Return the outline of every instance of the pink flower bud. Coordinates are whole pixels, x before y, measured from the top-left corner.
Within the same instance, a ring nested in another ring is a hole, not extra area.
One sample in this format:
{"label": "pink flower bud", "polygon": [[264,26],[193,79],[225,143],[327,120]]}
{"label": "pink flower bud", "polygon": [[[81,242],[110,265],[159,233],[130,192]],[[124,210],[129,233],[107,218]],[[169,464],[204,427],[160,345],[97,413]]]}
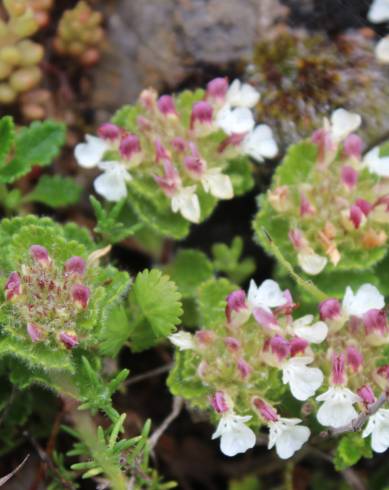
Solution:
{"label": "pink flower bud", "polygon": [[233,337],[229,336],[230,337],[225,337],[224,342],[226,346],[230,352],[235,352],[239,350],[241,346],[241,345],[239,340]]}
{"label": "pink flower bud", "polygon": [[371,211],[373,207],[369,202],[361,198],[359,198],[355,200],[355,205],[359,207],[365,216],[369,216],[368,215]]}
{"label": "pink flower bud", "polygon": [[268,404],[259,398],[255,397],[253,400],[253,404],[259,411],[262,417],[268,422],[276,422],[279,418],[279,417],[276,410]]}
{"label": "pink flower bud", "polygon": [[184,159],[184,164],[186,169],[190,175],[194,178],[201,178],[203,175],[206,169],[206,164],[201,158],[193,156],[186,156]]}
{"label": "pink flower bud", "polygon": [[190,127],[193,130],[195,123],[199,123],[203,125],[211,125],[213,116],[213,111],[212,107],[208,102],[204,101],[200,101],[193,104],[191,116]]}
{"label": "pink flower bud", "polygon": [[9,301],[18,296],[23,293],[22,292],[22,286],[20,277],[18,273],[16,272],[12,272],[9,276],[5,285],[5,291],[6,297]]}
{"label": "pink flower bud", "polygon": [[73,332],[69,332],[63,331],[59,333],[59,338],[66,348],[70,350],[76,347],[79,343],[77,335]]}
{"label": "pink flower bud", "polygon": [[119,147],[119,151],[121,156],[124,160],[130,160],[137,154],[141,152],[141,147],[139,137],[133,134],[127,134],[122,140]]}
{"label": "pink flower bud", "polygon": [[250,365],[243,359],[242,358],[238,360],[237,367],[242,378],[243,379],[247,379],[250,375],[252,371],[252,369]]}
{"label": "pink flower bud", "polygon": [[345,358],[344,354],[340,353],[342,354],[333,354],[332,359],[332,383],[336,385],[341,385],[345,383]]}
{"label": "pink flower bud", "polygon": [[358,173],[353,167],[346,165],[344,165],[341,169],[341,179],[343,184],[350,189],[354,188],[357,185],[358,181]]}
{"label": "pink flower bud", "polygon": [[270,340],[269,345],[272,352],[272,353],[276,355],[279,361],[283,360],[284,359],[289,355],[290,351],[290,345],[288,341],[283,337],[280,335],[274,335]]}
{"label": "pink flower bud", "polygon": [[151,128],[151,124],[149,120],[143,116],[142,117],[141,115],[137,117],[137,126],[140,131],[149,131]]}
{"label": "pink flower bud", "polygon": [[258,324],[259,324],[266,329],[270,329],[270,330],[278,327],[278,323],[277,319],[272,312],[259,307],[253,309],[253,315]]}
{"label": "pink flower bud", "polygon": [[313,207],[304,193],[301,193],[300,204],[300,215],[302,216],[311,215],[315,213],[315,208]]}
{"label": "pink flower bud", "polygon": [[32,342],[35,343],[40,341],[43,337],[43,333],[40,327],[36,324],[30,321],[27,325],[27,332],[30,337]]}
{"label": "pink flower bud", "polygon": [[304,353],[309,344],[309,342],[304,339],[297,337],[295,337],[290,340],[290,353],[292,357],[293,357],[300,353]]}
{"label": "pink flower bud", "polygon": [[380,197],[375,203],[374,206],[386,206],[386,212],[389,212],[389,195],[388,195]]}
{"label": "pink flower bud", "polygon": [[352,346],[348,346],[346,351],[347,359],[347,363],[348,365],[354,373],[357,372],[362,365],[363,363],[363,356],[361,352],[356,348]]}
{"label": "pink flower bud", "polygon": [[222,102],[224,100],[228,90],[228,82],[227,78],[218,77],[212,80],[207,84],[206,97],[207,98]]}
{"label": "pink flower bud", "polygon": [[64,270],[66,274],[71,275],[76,275],[83,276],[85,272],[86,268],[86,262],[81,257],[77,256],[73,256],[66,261],[64,265]]}
{"label": "pink flower bud", "polygon": [[221,391],[216,391],[214,395],[211,397],[210,402],[214,410],[218,413],[225,413],[229,411],[229,408],[227,402],[226,402],[224,393]]}
{"label": "pink flower bud", "polygon": [[41,264],[42,265],[46,266],[50,264],[51,263],[51,259],[46,248],[40,245],[32,245],[29,250],[30,254],[34,260]]}
{"label": "pink flower bud", "polygon": [[169,159],[163,160],[163,165],[165,174],[163,177],[159,176],[154,176],[154,178],[157,183],[163,191],[168,197],[173,197],[181,185],[181,180],[178,172]]}
{"label": "pink flower bud", "polygon": [[377,333],[383,336],[388,333],[388,326],[386,314],[384,310],[372,309],[368,311],[363,315],[363,321],[365,328],[366,334],[368,335],[373,333]]}
{"label": "pink flower bud", "polygon": [[363,149],[363,142],[361,138],[357,135],[355,134],[351,134],[345,139],[344,144],[344,150],[347,156],[352,157],[359,158],[360,160]]}
{"label": "pink flower bud", "polygon": [[380,366],[377,370],[377,374],[382,377],[386,379],[387,380],[389,380],[389,365],[382,365],[384,366]]}
{"label": "pink flower bud", "polygon": [[241,144],[245,137],[246,137],[247,133],[233,133],[221,142],[218,148],[218,152],[221,153],[228,147],[231,146],[237,147]]}
{"label": "pink flower bud", "polygon": [[335,320],[341,317],[341,305],[338,300],[334,298],[330,298],[320,303],[319,307],[320,317],[321,321],[331,320]]}
{"label": "pink flower bud", "polygon": [[318,160],[323,161],[327,152],[330,152],[334,150],[335,146],[333,142],[331,137],[331,133],[325,129],[322,128],[315,131],[312,135],[311,139],[312,143],[316,144],[318,148]]}
{"label": "pink flower bud", "polygon": [[299,229],[295,228],[296,229],[290,229],[288,233],[288,237],[294,248],[298,251],[302,249],[306,244],[306,242],[301,231]]}
{"label": "pink flower bud", "polygon": [[159,139],[157,139],[154,144],[155,144],[156,155],[156,159],[157,163],[161,162],[159,161],[170,160],[170,156],[168,152]]}
{"label": "pink flower bud", "polygon": [[285,290],[283,293],[284,298],[286,299],[286,303],[285,304],[281,306],[276,308],[275,311],[276,315],[291,315],[294,309],[296,309],[298,306],[294,301],[292,296],[289,290]]}
{"label": "pink flower bud", "polygon": [[89,303],[90,295],[90,289],[87,287],[81,284],[75,284],[72,288],[71,292],[72,296],[73,299],[76,305],[83,309],[86,309]]}
{"label": "pink flower bud", "polygon": [[355,228],[355,229],[359,229],[364,218],[364,215],[361,209],[356,205],[352,205],[350,211],[349,218],[353,224]]}
{"label": "pink flower bud", "polygon": [[142,106],[147,109],[150,110],[154,107],[156,103],[157,95],[156,91],[152,89],[144,89],[141,93],[139,97],[139,101]]}
{"label": "pink flower bud", "polygon": [[172,96],[168,95],[164,95],[159,98],[157,102],[157,106],[159,110],[163,115],[168,116],[175,116],[178,114],[177,113],[174,100]]}
{"label": "pink flower bud", "polygon": [[228,323],[234,326],[239,326],[246,322],[250,314],[246,300],[246,292],[242,290],[238,290],[231,293],[227,296],[226,316]]}
{"label": "pink flower bud", "polygon": [[172,139],[171,144],[174,150],[179,153],[182,153],[186,151],[188,144],[187,146],[187,142],[184,138],[178,137],[176,137]]}
{"label": "pink flower bud", "polygon": [[98,132],[99,137],[105,140],[113,141],[117,140],[120,136],[121,132],[121,130],[117,125],[110,123],[104,123],[99,127]]}
{"label": "pink flower bud", "polygon": [[215,333],[209,330],[200,330],[196,332],[195,336],[198,342],[203,345],[208,345],[212,343],[214,341],[215,337]]}
{"label": "pink flower bud", "polygon": [[373,391],[369,385],[363,385],[362,387],[357,390],[357,394],[361,397],[365,405],[366,406],[370,405],[376,401],[376,398]]}

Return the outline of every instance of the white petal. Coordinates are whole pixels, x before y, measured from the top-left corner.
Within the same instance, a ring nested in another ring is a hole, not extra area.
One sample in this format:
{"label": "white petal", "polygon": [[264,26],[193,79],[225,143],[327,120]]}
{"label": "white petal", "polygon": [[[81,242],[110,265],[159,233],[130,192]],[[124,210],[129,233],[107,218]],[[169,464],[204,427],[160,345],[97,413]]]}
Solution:
{"label": "white petal", "polygon": [[226,106],[218,112],[216,120],[217,125],[225,131],[225,133],[229,135],[234,134],[240,134],[244,133],[249,132],[254,128],[255,122],[252,113],[249,109],[244,107],[240,107],[231,110],[229,107]]}
{"label": "white petal", "polygon": [[368,423],[362,434],[362,437],[367,437],[371,434],[371,443],[372,449],[376,452],[381,453],[385,451],[389,448],[389,409],[379,409],[376,413],[370,416]]}
{"label": "white petal", "polygon": [[174,334],[173,334],[168,337],[172,344],[179,348],[180,351],[194,349],[195,346],[192,335],[189,332],[181,331]]}
{"label": "white petal", "polygon": [[389,156],[385,157],[380,157],[380,147],[375,147],[370,151],[366,154],[363,161],[367,166],[370,172],[378,175],[384,177],[389,177]]}
{"label": "white petal", "polygon": [[333,138],[337,141],[340,141],[344,139],[351,133],[358,129],[360,127],[362,120],[360,114],[352,113],[342,108],[341,108],[334,111],[331,116],[331,130]]}
{"label": "white petal", "polygon": [[293,456],[294,453],[299,450],[310,437],[310,431],[308,427],[302,426],[295,426],[289,428],[283,432],[277,440],[276,445],[276,451],[278,456],[282,459],[287,459]]}
{"label": "white petal", "polygon": [[117,165],[108,170],[107,170],[95,179],[94,183],[94,187],[97,193],[103,196],[108,201],[115,202],[127,196],[127,187],[126,182],[132,179],[130,175],[121,165]]}
{"label": "white petal", "polygon": [[283,367],[283,382],[284,384],[288,383],[292,394],[297,400],[304,401],[313,396],[316,390],[322,385],[324,377],[320,369],[306,366],[307,363],[311,361],[311,359],[303,358],[291,358]]}
{"label": "white petal", "polygon": [[377,43],[375,50],[375,54],[379,62],[386,64],[389,63],[389,36],[386,36]]}
{"label": "white petal", "polygon": [[210,192],[213,196],[219,199],[229,199],[233,198],[233,189],[231,180],[229,176],[221,173],[219,169],[210,169],[204,176],[202,180],[204,188],[206,192]]}
{"label": "white petal", "polygon": [[298,257],[298,262],[303,271],[310,275],[317,275],[323,271],[326,266],[328,262],[327,258],[313,253],[299,253],[297,259]]}
{"label": "white petal", "polygon": [[380,293],[376,287],[370,284],[363,284],[358,290],[355,295],[349,286],[346,288],[346,292],[342,304],[343,308],[347,314],[359,317],[361,317],[368,311],[372,309],[380,309],[384,308],[385,304],[384,296]]}
{"label": "white petal", "polygon": [[[273,280],[270,279],[266,280],[259,286],[254,295],[254,289],[252,289],[250,283],[250,287],[248,296],[249,300],[253,306],[260,307],[275,308],[284,305],[287,301],[278,283]],[[251,296],[250,293],[250,288],[251,290]]]}
{"label": "white petal", "polygon": [[311,343],[319,344],[324,341],[327,336],[328,332],[328,326],[323,322],[319,321],[310,326],[295,326],[295,321],[293,324],[293,329],[295,334],[299,337]]}
{"label": "white petal", "polygon": [[346,388],[338,387],[331,387],[329,390],[316,398],[319,401],[324,401],[317,413],[317,418],[320,424],[335,428],[348,424],[359,415],[352,405],[360,400],[359,396],[355,394]]}
{"label": "white petal", "polygon": [[102,159],[105,153],[109,148],[108,143],[101,139],[97,137],[90,135],[85,135],[86,143],[81,143],[76,146],[74,152],[75,157],[78,163],[81,167],[88,168],[92,168],[96,166]]}
{"label": "white petal", "polygon": [[221,451],[227,456],[231,457],[237,455],[235,454],[243,453],[250,449],[254,447],[256,443],[256,437],[254,432],[249,428],[242,424],[235,429],[223,434],[221,437],[220,446]]}
{"label": "white petal", "polygon": [[257,161],[262,162],[266,158],[274,158],[278,152],[278,148],[276,143],[273,137],[272,131],[270,127],[266,125],[258,125],[252,132],[247,135],[242,143],[242,149],[245,154],[249,155]]}
{"label": "white petal", "polygon": [[227,93],[227,102],[233,107],[244,107],[251,108],[256,105],[260,98],[260,94],[255,88],[248,84],[242,84],[237,78],[231,84]]}
{"label": "white petal", "polygon": [[195,223],[199,223],[201,214],[200,205],[198,197],[195,193],[196,187],[195,186],[191,187],[182,188],[172,199],[171,204],[173,212],[180,212],[183,217],[189,221]]}
{"label": "white petal", "polygon": [[368,20],[373,23],[379,23],[384,22],[389,20],[389,0],[374,0],[370,7],[368,14]]}

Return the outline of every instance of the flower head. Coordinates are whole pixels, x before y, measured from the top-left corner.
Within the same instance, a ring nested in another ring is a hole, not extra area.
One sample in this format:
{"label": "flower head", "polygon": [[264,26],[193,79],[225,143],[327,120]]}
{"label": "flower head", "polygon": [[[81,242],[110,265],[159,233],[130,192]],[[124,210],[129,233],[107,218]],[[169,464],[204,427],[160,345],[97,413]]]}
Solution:
{"label": "flower head", "polygon": [[232,107],[236,107],[253,108],[258,102],[260,98],[260,94],[255,88],[248,84],[244,83],[237,79],[235,79],[231,84],[228,90],[226,103]]}
{"label": "flower head", "polygon": [[316,397],[316,400],[323,402],[317,413],[317,419],[321,425],[336,428],[349,424],[358,415],[353,405],[361,400],[359,396],[347,388],[339,386],[331,386],[326,392]]}
{"label": "flower head", "polygon": [[342,305],[343,310],[350,316],[355,316],[361,319],[365,313],[372,309],[377,309],[379,310],[383,308],[385,304],[384,300],[384,296],[380,293],[376,287],[370,284],[364,284],[359,288],[355,294],[349,286],[346,290]]}
{"label": "flower head", "polygon": [[287,459],[293,456],[295,452],[301,448],[309,438],[310,434],[310,430],[305,426],[298,425],[302,420],[295,418],[279,418],[279,420],[273,422],[269,422],[269,438],[268,449],[272,449],[275,445],[277,454],[282,459]]}
{"label": "flower head", "polygon": [[311,343],[319,344],[325,340],[327,336],[328,332],[328,328],[326,324],[322,321],[317,322],[313,322],[314,318],[313,315],[306,315],[296,320],[292,324],[292,329],[294,334],[299,337]]}
{"label": "flower head", "polygon": [[243,453],[255,446],[256,440],[255,434],[245,423],[251,419],[251,416],[241,416],[237,415],[233,412],[229,412],[221,417],[216,430],[212,436],[212,440],[220,437],[220,448],[223,454],[230,457],[237,455],[235,454]]}
{"label": "flower head", "polygon": [[284,384],[289,384],[290,389],[292,394],[297,400],[304,401],[313,396],[318,388],[322,385],[324,377],[322,371],[317,368],[306,366],[314,360],[310,357],[298,357],[293,357],[284,363],[282,368],[283,376],[282,380]]}
{"label": "flower head", "polygon": [[361,436],[365,438],[371,435],[371,446],[373,450],[378,453],[385,452],[389,447],[389,409],[385,409],[381,408],[374,414],[369,417],[368,423]]}
{"label": "flower head", "polygon": [[262,163],[266,158],[271,159],[276,157],[278,153],[278,147],[273,135],[273,133],[270,127],[266,125],[259,125],[244,137],[241,146],[244,153],[250,156],[255,160]]}

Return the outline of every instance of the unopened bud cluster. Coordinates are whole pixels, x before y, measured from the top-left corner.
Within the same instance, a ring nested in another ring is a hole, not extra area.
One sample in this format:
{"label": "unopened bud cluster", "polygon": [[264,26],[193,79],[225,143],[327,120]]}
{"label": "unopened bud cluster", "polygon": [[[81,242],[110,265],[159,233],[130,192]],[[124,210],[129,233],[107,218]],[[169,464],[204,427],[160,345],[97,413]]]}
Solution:
{"label": "unopened bud cluster", "polygon": [[102,22],[103,18],[100,12],[92,10],[86,2],[80,0],[73,9],[65,11],[59,23],[57,34],[54,40],[54,47],[59,54],[72,57],[76,59],[83,65],[87,66],[95,64],[99,60],[104,39],[104,31],[102,27]]}
{"label": "unopened bud cluster", "polygon": [[51,258],[46,248],[37,244],[30,247],[28,260],[22,264],[19,270],[11,272],[5,285],[5,295],[6,303],[12,312],[13,324],[6,328],[12,329],[11,335],[36,343],[42,342],[52,345],[60,345],[68,349],[76,347],[82,339],[79,335],[77,329],[77,323],[87,311],[91,293],[88,283],[88,273],[85,262],[81,257],[75,256],[70,258],[64,263],[58,263]]}
{"label": "unopened bud cluster", "polygon": [[[320,304],[317,316],[310,315],[294,318],[297,306],[288,290],[282,292],[276,282],[268,279],[258,288],[252,280],[247,296],[242,289],[227,296],[226,323],[211,330],[200,330],[193,335],[184,331],[174,334],[169,338],[195,370],[190,382],[201,384],[208,394],[210,406],[220,419],[214,438],[220,437],[221,450],[226,455],[233,456],[254,446],[256,438],[252,429],[259,428],[265,423],[269,429],[269,448],[275,447],[280,458],[289,458],[309,439],[311,430],[300,420],[315,416],[321,425],[335,429],[345,426],[345,431],[354,429],[352,423],[359,413],[364,413],[389,386],[389,367],[381,362],[383,345],[389,343],[389,331],[383,295],[373,286],[365,283],[355,293],[348,287],[342,302],[332,297]],[[286,386],[295,399],[304,403],[299,413],[291,414],[289,406],[287,413],[301,418],[288,418],[283,415],[283,402]],[[385,429],[389,434],[389,410],[381,407],[370,419],[362,437],[371,435],[369,425],[376,417],[385,419]],[[380,453],[389,447],[389,437],[385,436],[380,445],[376,443],[373,429],[372,449]],[[177,381],[175,391],[179,394],[181,382]],[[178,379],[186,380],[183,372],[178,374]],[[321,403],[309,403],[314,398]],[[198,395],[193,391],[194,403]],[[380,421],[379,430],[383,427]]]}
{"label": "unopened bud cluster", "polygon": [[30,90],[36,86],[40,81],[42,76],[39,64],[43,57],[44,51],[42,46],[28,39],[31,36],[38,30],[39,25],[27,0],[9,0],[3,2],[8,15],[8,21],[0,20],[0,104],[6,104],[13,103],[20,94]]}
{"label": "unopened bud cluster", "polygon": [[[376,257],[371,252],[380,249],[384,252],[376,260],[383,257],[389,229],[389,191],[382,168],[384,163],[378,152],[378,148],[362,157],[363,141],[354,133],[361,125],[361,116],[339,108],[331,115],[331,121],[325,121],[324,127],[313,134],[312,141],[316,149],[316,158],[303,181],[289,185],[279,184],[276,177],[272,188],[268,191],[267,198],[275,217],[281,217],[288,222],[289,232],[284,238],[292,245],[297,262],[306,273],[313,275],[318,274],[330,264],[334,267],[343,268],[353,267],[349,260],[354,256]],[[300,163],[296,161],[296,172]],[[304,158],[303,149],[300,157]]]}

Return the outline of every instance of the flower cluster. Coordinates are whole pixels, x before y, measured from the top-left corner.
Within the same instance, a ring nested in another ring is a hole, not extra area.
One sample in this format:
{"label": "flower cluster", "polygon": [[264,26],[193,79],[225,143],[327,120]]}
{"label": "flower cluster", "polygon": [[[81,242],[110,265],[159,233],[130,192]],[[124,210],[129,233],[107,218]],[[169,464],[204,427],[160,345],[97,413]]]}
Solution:
{"label": "flower cluster", "polygon": [[[332,297],[320,303],[317,319],[312,314],[293,319],[297,306],[288,290],[282,291],[277,283],[267,279],[258,288],[252,280],[247,296],[243,290],[234,291],[227,297],[226,323],[211,330],[200,330],[193,335],[183,331],[170,336],[171,341],[193,365],[193,376],[203,385],[211,407],[220,421],[212,438],[220,438],[221,452],[230,457],[255,446],[256,438],[253,430],[265,423],[269,429],[269,449],[275,446],[278,456],[284,459],[291,457],[309,439],[311,431],[300,418],[280,416],[283,405],[286,385],[295,399],[304,403],[300,413],[290,413],[290,404],[286,410],[288,414],[306,418],[318,407],[315,415],[320,424],[333,430],[350,424],[349,430],[353,430],[352,424],[358,415],[357,409],[366,414],[380,392],[389,390],[389,366],[380,364],[381,346],[389,342],[389,332],[383,296],[373,285],[365,284],[355,293],[348,287],[342,302]],[[380,453],[389,447],[389,410],[380,407],[370,418],[362,436],[366,437],[372,434],[372,449]],[[183,381],[189,370],[178,375]],[[320,406],[307,401],[314,397]],[[190,390],[182,394],[190,398]],[[185,364],[178,363],[176,370]]]}
{"label": "flower cluster", "polygon": [[50,257],[46,248],[40,245],[32,245],[29,250],[29,259],[21,267],[19,271],[13,271],[9,276],[5,286],[5,297],[7,305],[11,308],[15,324],[11,326],[13,334],[23,339],[27,338],[34,343],[42,342],[61,345],[71,350],[81,342],[77,332],[77,323],[88,308],[91,292],[88,286],[88,275],[87,264],[84,259],[78,256],[71,257],[63,264],[58,264]]}
{"label": "flower cluster", "polygon": [[273,187],[267,193],[267,203],[271,206],[273,215],[287,221],[289,246],[293,247],[295,260],[307,274],[316,275],[323,271],[328,264],[340,268],[350,267],[349,257],[368,255],[372,252],[371,257],[372,262],[377,262],[385,253],[389,220],[389,196],[386,179],[389,175],[388,158],[381,157],[379,148],[375,148],[362,158],[363,142],[354,132],[358,129],[361,123],[361,116],[339,108],[332,115],[330,121],[325,120],[324,127],[314,132],[312,138],[315,156],[309,157],[312,162],[303,181],[296,181],[291,185],[280,184],[276,173]]}
{"label": "flower cluster", "polygon": [[[105,123],[99,129],[97,136],[86,135],[86,142],[76,146],[75,156],[80,166],[87,168],[97,167],[104,172],[94,181],[95,191],[109,201],[117,201],[126,197],[132,180],[152,179],[154,185],[153,194],[161,192],[170,200],[172,212],[181,214],[188,221],[197,223],[201,220],[202,212],[199,194],[205,193],[217,199],[231,199],[235,193],[227,168],[230,160],[245,153],[260,161],[276,156],[277,147],[269,127],[262,125],[256,127],[251,109],[257,102],[260,96],[251,86],[236,80],[229,87],[226,78],[218,78],[209,82],[206,92],[200,91],[193,93],[185,92],[176,97],[165,95],[158,97],[156,92],[150,89],[142,92],[136,105],[129,109],[131,121],[121,124]],[[114,121],[120,121],[120,114]]]}
{"label": "flower cluster", "polygon": [[104,37],[104,31],[101,25],[103,18],[101,13],[97,11],[93,11],[87,3],[83,1],[79,1],[73,9],[65,11],[59,23],[57,34],[54,40],[54,48],[59,54],[72,57],[76,59],[83,65],[87,66],[95,64],[100,58],[100,54]]}

